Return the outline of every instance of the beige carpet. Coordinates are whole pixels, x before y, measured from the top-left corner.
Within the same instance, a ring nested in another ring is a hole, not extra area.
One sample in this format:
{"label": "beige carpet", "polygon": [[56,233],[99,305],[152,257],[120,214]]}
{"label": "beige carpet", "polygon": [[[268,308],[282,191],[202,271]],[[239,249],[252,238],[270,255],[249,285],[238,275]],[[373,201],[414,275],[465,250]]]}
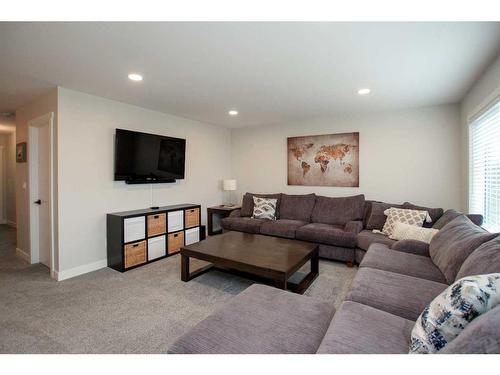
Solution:
{"label": "beige carpet", "polygon": [[[0,224],[0,353],[165,353],[169,345],[179,336],[235,295],[251,285],[251,281],[219,271],[211,271],[187,283],[180,281],[180,257],[177,255],[122,274],[107,268],[61,282],[50,279],[48,269],[40,265],[30,265],[15,255],[15,230]],[[323,260],[320,263],[320,275],[306,293],[313,298],[330,301],[338,306],[344,298],[355,275],[357,268],[347,268],[344,264]]]}

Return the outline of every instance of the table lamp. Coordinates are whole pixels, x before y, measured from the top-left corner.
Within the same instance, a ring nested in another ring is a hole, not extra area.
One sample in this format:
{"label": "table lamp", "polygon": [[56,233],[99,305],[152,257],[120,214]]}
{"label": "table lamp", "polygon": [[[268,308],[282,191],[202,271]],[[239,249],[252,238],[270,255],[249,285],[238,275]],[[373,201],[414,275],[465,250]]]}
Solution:
{"label": "table lamp", "polygon": [[227,180],[223,180],[223,190],[229,192],[228,195],[228,203],[224,205],[230,207],[236,205],[232,203],[232,194],[231,192],[236,190],[237,188],[237,184],[236,180],[232,179],[225,179]]}

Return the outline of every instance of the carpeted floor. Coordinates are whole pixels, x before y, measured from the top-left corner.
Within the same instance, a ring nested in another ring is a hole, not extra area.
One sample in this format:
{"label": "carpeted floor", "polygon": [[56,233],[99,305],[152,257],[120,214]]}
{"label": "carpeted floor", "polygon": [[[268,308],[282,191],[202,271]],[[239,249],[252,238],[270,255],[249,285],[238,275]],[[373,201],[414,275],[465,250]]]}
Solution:
{"label": "carpeted floor", "polygon": [[[187,283],[180,281],[180,255],[174,256],[122,274],[107,268],[61,282],[50,279],[48,269],[41,265],[29,265],[15,254],[15,229],[0,224],[0,353],[164,353],[173,341],[232,297],[251,285],[251,281],[219,271],[211,271]],[[320,260],[320,275],[306,293],[313,298],[330,301],[338,306],[344,298],[355,275],[357,268],[348,268],[342,263]]]}

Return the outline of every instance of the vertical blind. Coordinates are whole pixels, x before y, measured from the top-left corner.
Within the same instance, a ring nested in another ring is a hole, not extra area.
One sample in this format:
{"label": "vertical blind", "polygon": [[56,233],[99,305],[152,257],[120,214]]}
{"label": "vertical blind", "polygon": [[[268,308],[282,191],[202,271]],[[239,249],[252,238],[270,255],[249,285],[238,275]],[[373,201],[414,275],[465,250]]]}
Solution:
{"label": "vertical blind", "polygon": [[469,185],[469,211],[472,213],[481,213],[484,217],[484,222],[483,227],[492,232],[500,232],[500,100],[498,100],[482,114],[470,123],[469,132]]}

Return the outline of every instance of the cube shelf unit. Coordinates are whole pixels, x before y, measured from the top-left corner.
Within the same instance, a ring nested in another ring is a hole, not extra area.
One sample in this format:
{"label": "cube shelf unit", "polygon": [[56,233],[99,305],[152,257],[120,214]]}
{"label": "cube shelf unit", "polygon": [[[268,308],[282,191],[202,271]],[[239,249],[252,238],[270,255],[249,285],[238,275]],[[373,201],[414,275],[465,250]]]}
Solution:
{"label": "cube shelf unit", "polygon": [[145,209],[107,214],[107,253],[108,267],[123,272],[167,257],[178,253],[181,247],[200,241],[201,227],[201,206],[194,204],[180,204],[178,205],[166,206],[155,209]]}

